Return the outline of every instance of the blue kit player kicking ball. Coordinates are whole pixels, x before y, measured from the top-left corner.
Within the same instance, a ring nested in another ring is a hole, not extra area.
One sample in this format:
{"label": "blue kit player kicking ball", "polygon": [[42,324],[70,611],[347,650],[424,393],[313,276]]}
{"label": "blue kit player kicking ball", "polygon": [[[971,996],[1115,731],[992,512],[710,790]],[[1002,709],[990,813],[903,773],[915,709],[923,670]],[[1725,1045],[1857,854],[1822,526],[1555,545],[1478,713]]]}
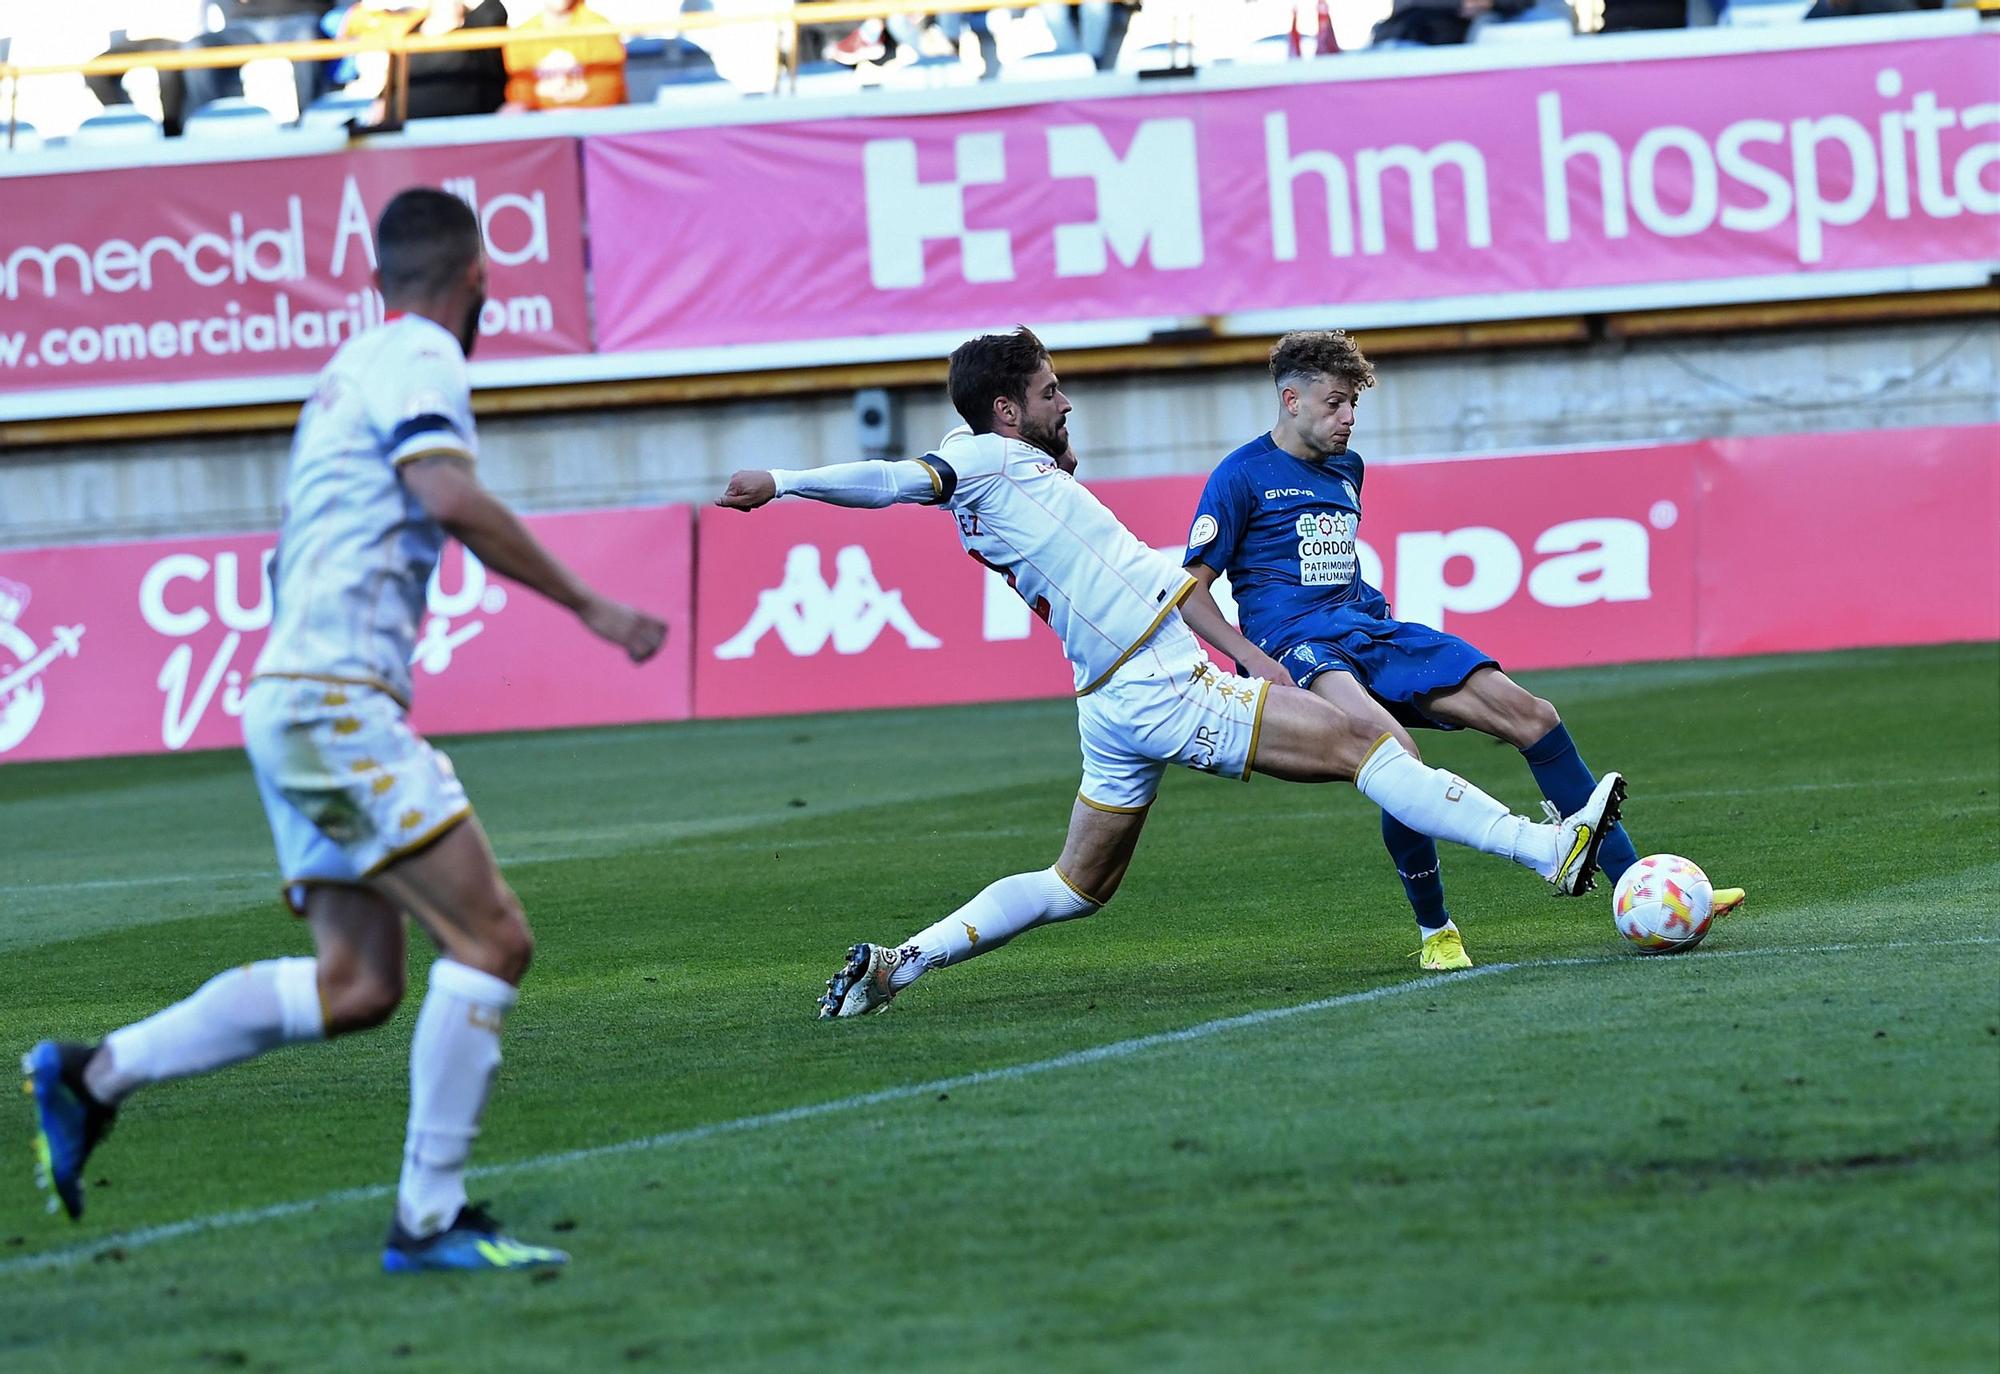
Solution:
{"label": "blue kit player kicking ball", "polygon": [[[1286,676],[1352,715],[1373,721],[1415,757],[1409,728],[1474,729],[1510,743],[1522,752],[1553,812],[1574,812],[1597,785],[1554,707],[1508,678],[1494,659],[1460,638],[1420,624],[1395,620],[1383,595],[1360,576],[1357,548],[1365,465],[1348,447],[1360,393],[1375,382],[1373,368],[1344,331],[1298,331],[1281,338],[1269,357],[1280,408],[1273,429],[1230,453],[1209,478],[1189,535],[1185,563],[1203,586],[1227,572],[1246,636],[1268,658],[1243,665],[1254,675]],[[1437,850],[1432,841],[1384,813],[1381,829],[1422,931],[1421,961],[1426,970],[1470,967],[1462,938],[1447,912]],[[1601,844],[1600,866],[1614,883],[1639,857],[1622,827],[1614,827]],[[1745,898],[1739,888],[1717,888],[1715,914],[1733,911]]]}

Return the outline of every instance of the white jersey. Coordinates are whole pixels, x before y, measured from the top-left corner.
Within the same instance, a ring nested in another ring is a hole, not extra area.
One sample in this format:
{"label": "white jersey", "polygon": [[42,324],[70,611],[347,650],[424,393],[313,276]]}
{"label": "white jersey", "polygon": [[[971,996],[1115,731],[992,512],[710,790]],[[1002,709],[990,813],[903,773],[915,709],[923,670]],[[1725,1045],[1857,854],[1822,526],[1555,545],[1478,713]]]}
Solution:
{"label": "white jersey", "polygon": [[1092,692],[1153,635],[1191,590],[1194,580],[1176,557],[1156,551],[1129,532],[1097,498],[1032,444],[994,434],[975,435],[963,426],[949,433],[936,451],[919,460],[932,470],[937,487],[935,501],[954,512],[965,551],[1003,576],[1028,605],[1057,633],[1071,662],[1078,695]]}
{"label": "white jersey", "polygon": [[402,464],[438,453],[477,457],[464,354],[455,336],[428,318],[401,315],[342,346],[320,375],[295,431],[282,529],[274,569],[275,610],[269,638],[255,666],[256,676],[318,678],[378,686],[407,705],[410,697],[409,663],[425,607],[426,586],[447,536],[398,478]]}

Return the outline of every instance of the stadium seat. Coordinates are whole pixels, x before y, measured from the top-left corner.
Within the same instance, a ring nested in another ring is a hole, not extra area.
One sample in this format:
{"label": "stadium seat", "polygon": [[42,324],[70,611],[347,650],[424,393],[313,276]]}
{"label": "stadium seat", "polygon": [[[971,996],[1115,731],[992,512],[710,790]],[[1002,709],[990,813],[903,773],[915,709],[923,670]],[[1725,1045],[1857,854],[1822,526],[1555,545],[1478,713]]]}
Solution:
{"label": "stadium seat", "polygon": [[1032,54],[1003,65],[998,78],[1004,82],[1053,82],[1089,80],[1097,75],[1096,65],[1089,55],[1081,52],[1047,52]]}
{"label": "stadium seat", "polygon": [[1196,63],[1195,53],[1191,44],[1155,43],[1136,48],[1127,47],[1121,52],[1117,65],[1118,71],[1165,72],[1180,70],[1192,70]]}
{"label": "stadium seat", "polygon": [[277,133],[281,127],[277,117],[269,110],[243,97],[221,97],[203,106],[186,119],[182,133],[184,138],[192,141],[252,137]]}
{"label": "stadium seat", "polygon": [[1260,37],[1241,49],[1234,57],[1226,60],[1242,65],[1276,65],[1292,60],[1289,34],[1281,32]]}
{"label": "stadium seat", "polygon": [[1802,21],[1813,0],[1730,0],[1716,22],[1720,25],[1747,27],[1786,25]]}
{"label": "stadium seat", "polygon": [[71,145],[82,147],[118,146],[147,143],[162,139],[165,135],[159,123],[131,105],[113,105],[83,121],[70,138]]}
{"label": "stadium seat", "polygon": [[1565,6],[1543,0],[1528,10],[1512,18],[1500,18],[1488,13],[1473,22],[1468,34],[1468,43],[1504,43],[1565,42],[1576,34],[1572,12]]}
{"label": "stadium seat", "polygon": [[742,91],[714,70],[704,72],[690,72],[662,81],[652,98],[655,104],[661,106],[691,106],[725,104],[740,98]]}
{"label": "stadium seat", "polygon": [[323,95],[314,100],[300,121],[303,128],[343,127],[354,121],[367,122],[374,101],[366,96],[352,96],[336,92]]}
{"label": "stadium seat", "polygon": [[801,64],[797,70],[795,93],[801,96],[842,96],[854,94],[863,88],[863,83],[855,69],[833,61],[816,61]]}
{"label": "stadium seat", "polygon": [[662,87],[669,84],[709,81],[719,78],[710,53],[684,37],[669,38],[642,36],[627,39],[625,76],[629,103],[645,103],[654,101]]}
{"label": "stadium seat", "polygon": [[981,76],[978,67],[955,55],[940,55],[922,58],[909,64],[888,66],[882,72],[882,86],[892,89],[932,89],[977,85]]}

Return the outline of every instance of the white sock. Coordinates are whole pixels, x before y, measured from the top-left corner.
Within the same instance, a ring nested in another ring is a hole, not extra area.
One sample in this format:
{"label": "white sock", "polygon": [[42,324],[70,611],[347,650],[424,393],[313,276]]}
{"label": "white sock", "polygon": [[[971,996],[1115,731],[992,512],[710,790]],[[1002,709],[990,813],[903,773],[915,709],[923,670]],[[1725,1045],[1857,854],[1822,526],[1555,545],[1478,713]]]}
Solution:
{"label": "white sock", "polygon": [[432,965],[428,992],[418,1017],[411,1050],[411,1095],[404,1161],[397,1198],[398,1222],[413,1235],[426,1236],[447,1227],[465,1203],[464,1170],[489,1092],[501,1061],[499,1034],[503,1017],[517,1002],[518,990],[502,979],[442,957]]}
{"label": "white sock", "polygon": [[141,1021],[112,1032],[85,1070],[86,1088],[102,1102],[112,1106],[141,1085],[209,1072],[250,1058],[280,1046],[325,1038],[324,1018],[318,991],[315,959],[298,957],[257,962],[216,975],[190,996]]}
{"label": "white sock", "polygon": [[1518,862],[1546,878],[1553,874],[1558,858],[1557,827],[1538,825],[1510,812],[1503,804],[1461,778],[1412,758],[1394,739],[1385,737],[1368,756],[1354,782],[1359,791],[1408,827],[1433,838],[1447,840]]}
{"label": "white sock", "polygon": [[891,975],[891,988],[903,987],[931,969],[949,966],[995,949],[1020,933],[1046,923],[1089,915],[1099,909],[1099,904],[1081,895],[1053,867],[997,879],[956,911],[910,938],[904,947],[905,959]]}

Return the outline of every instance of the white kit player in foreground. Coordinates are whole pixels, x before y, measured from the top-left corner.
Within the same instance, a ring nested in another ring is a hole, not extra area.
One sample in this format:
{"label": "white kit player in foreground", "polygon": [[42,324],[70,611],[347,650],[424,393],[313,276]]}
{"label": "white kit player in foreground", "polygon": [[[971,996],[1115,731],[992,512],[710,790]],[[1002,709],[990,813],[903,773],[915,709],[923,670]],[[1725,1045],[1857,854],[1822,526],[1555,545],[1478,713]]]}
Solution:
{"label": "white kit player in foreground", "polygon": [[[1569,895],[1583,890],[1594,873],[1598,845],[1617,817],[1624,784],[1618,773],[1607,774],[1584,807],[1558,824],[1532,823],[1453,774],[1421,764],[1384,731],[1289,683],[1283,669],[1229,625],[1204,584],[1133,535],[1072,476],[1077,463],[1065,427],[1069,406],[1040,340],[1023,329],[969,340],[951,356],[948,385],[954,407],[966,422],[924,459],[840,464],[809,471],[738,471],[716,504],[746,511],[794,494],[852,508],[911,502],[945,506],[954,516],[967,553],[1000,573],[1059,637],[1074,670],[1084,775],[1063,850],[1053,868],[1005,877],[898,947],[856,944],[820,1000],[821,1017],[849,1017],[877,1010],[924,973],[983,954],[1037,925],[1090,915],[1111,900],[1127,870],[1164,769],[1169,762],[1246,781],[1251,771],[1303,782],[1353,780],[1364,795],[1418,831],[1516,861]],[[1196,635],[1257,676],[1238,679],[1218,672]]]}
{"label": "white kit player in foreground", "polygon": [[382,1257],[385,1270],[509,1269],[565,1262],[563,1252],[515,1242],[464,1192],[464,1169],[500,1059],[499,1030],[531,958],[531,933],[448,761],[406,724],[411,661],[429,577],[447,535],[456,536],[488,566],[574,611],[587,628],[641,663],[659,650],[667,628],[660,620],[597,594],[557,561],[474,476],[476,448],[465,367],[485,294],[486,268],[478,224],[467,205],[441,191],[418,187],[395,196],[377,224],[378,283],[392,314],[383,325],[346,343],[322,372],[298,425],[275,567],[275,619],[245,699],[243,723],[250,760],[275,839],[289,903],[310,925],[316,956],[265,960],[219,974],[186,999],[91,1046],[43,1040],[24,1059],[42,1181],[73,1219],[83,1212],[82,1167],[126,1095],[147,1084],[213,1071],[276,1048],[373,1028],[387,1019],[404,996],[406,913],[440,949],[413,1036],[407,1139],[393,1225]]}

